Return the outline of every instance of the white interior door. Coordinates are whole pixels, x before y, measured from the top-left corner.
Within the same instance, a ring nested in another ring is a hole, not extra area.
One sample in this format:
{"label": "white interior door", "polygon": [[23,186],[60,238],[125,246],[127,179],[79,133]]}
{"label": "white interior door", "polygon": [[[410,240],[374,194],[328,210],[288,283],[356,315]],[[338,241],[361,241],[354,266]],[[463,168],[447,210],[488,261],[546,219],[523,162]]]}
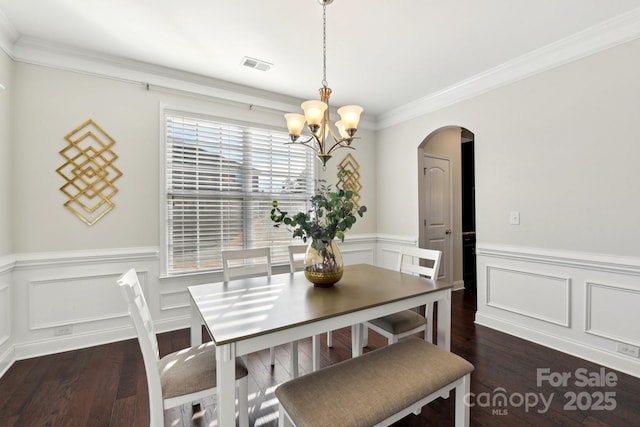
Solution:
{"label": "white interior door", "polygon": [[438,278],[447,281],[451,281],[453,264],[452,260],[451,239],[451,182],[450,163],[449,159],[425,155],[424,160],[424,188],[426,193],[423,199],[425,217],[423,221],[426,248],[441,250],[442,255]]}

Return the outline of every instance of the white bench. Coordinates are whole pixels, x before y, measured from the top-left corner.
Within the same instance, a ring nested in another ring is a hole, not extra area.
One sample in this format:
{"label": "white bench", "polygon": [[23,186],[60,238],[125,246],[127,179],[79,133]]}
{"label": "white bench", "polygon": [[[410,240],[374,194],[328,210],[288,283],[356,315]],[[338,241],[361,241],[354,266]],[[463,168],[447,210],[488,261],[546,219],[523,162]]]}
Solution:
{"label": "white bench", "polygon": [[470,374],[474,368],[472,364],[458,356],[420,339],[409,338],[358,357],[338,363],[280,385],[275,392],[279,402],[279,427],[298,426],[310,427],[343,426],[356,427],[387,426],[411,413],[418,414],[423,406],[439,397],[448,397],[451,390],[455,389],[455,426],[460,427],[469,425],[469,406],[465,404],[465,397],[470,392]]}

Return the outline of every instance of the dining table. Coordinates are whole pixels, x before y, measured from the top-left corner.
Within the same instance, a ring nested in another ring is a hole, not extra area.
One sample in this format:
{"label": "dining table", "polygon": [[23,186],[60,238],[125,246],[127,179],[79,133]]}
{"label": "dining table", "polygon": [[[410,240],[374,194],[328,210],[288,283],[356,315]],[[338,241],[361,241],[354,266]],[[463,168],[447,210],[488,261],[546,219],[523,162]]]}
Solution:
{"label": "dining table", "polygon": [[[189,286],[191,310],[191,345],[201,345],[203,323],[216,347],[217,403],[218,426],[235,426],[235,365],[237,357],[275,346],[311,337],[318,344],[322,333],[351,326],[352,357],[362,355],[363,322],[401,311],[437,302],[436,333],[436,344],[449,352],[451,329],[451,283],[413,275],[368,264],[345,265],[342,280],[327,288],[315,287],[306,279],[303,271]],[[313,345],[313,371],[320,368],[319,345]]]}

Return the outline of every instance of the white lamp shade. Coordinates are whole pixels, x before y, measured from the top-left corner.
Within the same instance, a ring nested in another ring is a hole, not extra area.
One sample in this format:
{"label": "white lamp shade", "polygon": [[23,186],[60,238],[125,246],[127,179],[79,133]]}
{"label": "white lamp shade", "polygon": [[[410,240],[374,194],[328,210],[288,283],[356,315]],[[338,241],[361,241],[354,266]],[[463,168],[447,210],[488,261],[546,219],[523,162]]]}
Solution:
{"label": "white lamp shade", "polygon": [[341,137],[344,139],[346,139],[350,138],[350,136],[347,132],[344,126],[344,124],[342,120],[340,120],[335,123],[335,124]]}
{"label": "white lamp shade", "polygon": [[323,119],[325,110],[329,107],[327,104],[321,101],[315,100],[310,100],[302,103],[301,106],[304,111],[305,118],[309,125],[320,125]]}
{"label": "white lamp shade", "polygon": [[289,113],[284,115],[287,122],[287,126],[290,134],[295,136],[299,136],[302,132],[306,120],[304,115],[295,113]]}
{"label": "white lamp shade", "polygon": [[360,118],[363,108],[359,106],[355,105],[348,105],[338,109],[338,114],[339,114],[344,125],[344,129],[357,129]]}

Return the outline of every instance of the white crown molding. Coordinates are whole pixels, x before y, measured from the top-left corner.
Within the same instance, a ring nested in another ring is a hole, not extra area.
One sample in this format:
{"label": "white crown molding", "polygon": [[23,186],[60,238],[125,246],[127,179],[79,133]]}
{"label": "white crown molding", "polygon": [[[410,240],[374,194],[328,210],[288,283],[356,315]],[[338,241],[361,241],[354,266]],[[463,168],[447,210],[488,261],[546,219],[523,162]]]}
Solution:
{"label": "white crown molding", "polygon": [[[299,110],[302,100],[283,95],[204,76],[132,60],[124,59],[69,47],[27,37],[21,37],[13,44],[11,56],[16,61],[55,68],[67,71],[117,80],[154,90],[177,93],[183,95],[212,99],[217,101],[243,105],[248,107],[283,113]],[[375,129],[374,118],[364,114],[361,120],[361,129]]]}
{"label": "white crown molding", "polygon": [[[152,90],[162,91],[240,105],[274,112],[283,113],[300,110],[301,99],[258,89],[204,76],[133,60],[100,54],[27,37],[16,36],[5,38],[10,46],[6,52],[16,61],[99,77],[113,79]],[[363,115],[360,128],[365,129],[375,129],[374,117]],[[0,15],[0,31],[3,27],[3,23]],[[3,36],[0,32],[0,44]]]}
{"label": "white crown molding", "polygon": [[608,20],[541,48],[528,53],[435,93],[426,96],[377,116],[377,131],[446,107],[528,77],[585,57],[640,37],[640,7],[626,13]]}
{"label": "white crown molding", "polygon": [[0,10],[0,49],[1,49],[10,56],[13,57],[13,46],[19,35],[17,31],[13,25],[6,16],[2,10]]}
{"label": "white crown molding", "polygon": [[[297,111],[301,100],[224,81],[131,60],[102,55],[19,36],[19,34],[0,10],[0,48],[17,61],[119,80],[130,83],[171,91],[177,91],[187,95],[211,98],[280,112]],[[640,7],[546,46],[526,54],[453,85],[382,114],[375,118],[365,115],[361,119],[361,128],[380,130],[443,108],[544,71],[551,69],[640,37]]]}
{"label": "white crown molding", "polygon": [[90,75],[109,78],[161,90],[178,91],[225,100],[282,111],[287,111],[297,107],[298,101],[294,98],[195,74],[137,61],[97,53],[23,36],[13,44],[13,59],[16,61]]}

